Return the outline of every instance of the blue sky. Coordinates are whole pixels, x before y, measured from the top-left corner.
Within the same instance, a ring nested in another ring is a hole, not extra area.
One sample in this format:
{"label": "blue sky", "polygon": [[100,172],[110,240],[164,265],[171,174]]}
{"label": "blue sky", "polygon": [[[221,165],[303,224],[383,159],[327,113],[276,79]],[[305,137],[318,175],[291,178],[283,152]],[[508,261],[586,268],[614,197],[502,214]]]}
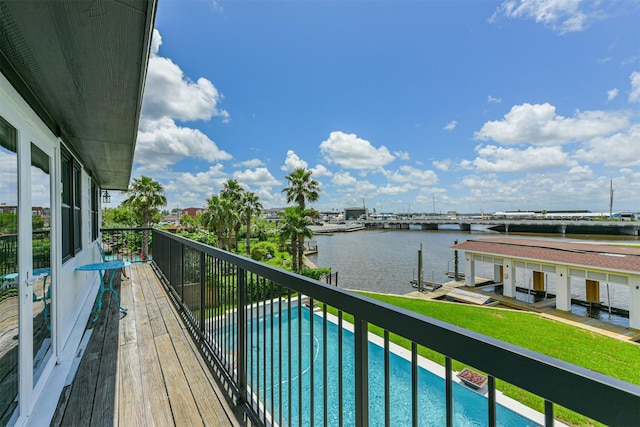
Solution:
{"label": "blue sky", "polygon": [[186,1],[160,0],[136,149],[133,176],[149,175],[164,185],[170,208],[199,207],[231,177],[258,195],[265,207],[284,207],[285,176],[296,167],[307,167],[321,184],[321,198],[312,207],[323,211],[365,205],[371,210],[401,212],[491,212],[507,210],[580,209],[609,212],[609,182],[614,186],[614,211],[640,209],[640,1],[610,1],[532,0],[520,1]]}

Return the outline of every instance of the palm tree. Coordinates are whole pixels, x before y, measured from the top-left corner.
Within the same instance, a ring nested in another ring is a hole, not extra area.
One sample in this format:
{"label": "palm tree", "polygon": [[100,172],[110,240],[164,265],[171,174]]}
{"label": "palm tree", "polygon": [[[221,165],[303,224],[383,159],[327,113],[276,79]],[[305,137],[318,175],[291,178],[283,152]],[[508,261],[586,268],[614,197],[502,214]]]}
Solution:
{"label": "palm tree", "polygon": [[239,202],[237,203],[230,202],[230,208],[228,214],[229,228],[233,230],[235,239],[234,245],[236,254],[238,251],[238,241],[240,230],[243,224],[243,216],[241,210],[241,206],[238,206]]}
{"label": "palm tree", "polygon": [[206,227],[215,231],[217,243],[218,249],[222,247],[224,233],[229,227],[229,222],[230,202],[228,200],[212,194],[211,198],[207,199],[207,206],[202,218],[203,224]]}
{"label": "palm tree", "polygon": [[221,192],[220,193],[220,198],[224,198],[229,200],[235,203],[240,202],[245,191],[243,187],[239,184],[237,180],[228,179],[225,183]]}
{"label": "palm tree", "polygon": [[319,182],[311,178],[312,172],[307,170],[304,168],[298,168],[285,177],[289,182],[287,187],[282,190],[286,195],[287,203],[295,201],[302,211],[306,209],[306,201],[313,202],[317,201],[319,198],[320,186]]}
{"label": "palm tree", "polygon": [[308,228],[309,222],[306,218],[306,212],[298,206],[294,207],[288,207],[281,213],[282,221],[279,229],[281,237],[285,239],[291,239],[292,254],[294,271],[299,272],[302,267],[302,242],[304,241],[304,237],[311,237],[313,232]]}
{"label": "palm tree", "polygon": [[[161,184],[149,177],[143,175],[139,178],[135,178],[125,193],[129,197],[122,202],[123,206],[128,207],[139,212],[142,218],[142,222],[141,226],[146,228],[151,225],[151,220],[153,215],[159,212],[158,208],[167,204],[167,200],[164,194],[164,190]],[[142,242],[141,257],[143,260],[147,259],[149,238],[148,237],[148,229],[144,229],[142,237]]]}
{"label": "palm tree", "polygon": [[251,233],[251,220],[253,215],[261,211],[263,207],[262,206],[257,195],[252,192],[245,192],[243,199],[243,210],[245,215],[246,223],[246,248],[247,254],[251,255],[250,241]]}
{"label": "palm tree", "polygon": [[[286,192],[286,198],[288,203],[295,201],[303,214],[307,216],[306,205],[306,201],[314,202],[319,199],[320,186],[319,182],[311,178],[312,172],[302,168],[298,168],[285,177],[288,181],[288,186],[281,191]],[[304,252],[304,236],[312,237],[312,231],[308,233],[299,234],[297,245],[298,271],[300,270]]]}

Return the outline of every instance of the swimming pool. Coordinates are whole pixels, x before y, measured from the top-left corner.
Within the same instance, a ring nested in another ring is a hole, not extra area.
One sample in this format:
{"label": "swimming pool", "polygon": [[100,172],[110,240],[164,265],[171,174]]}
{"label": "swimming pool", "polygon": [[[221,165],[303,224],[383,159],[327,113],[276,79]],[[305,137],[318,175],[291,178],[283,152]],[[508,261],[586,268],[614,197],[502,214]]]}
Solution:
{"label": "swimming pool", "polygon": [[[312,416],[315,424],[323,425],[325,412],[324,401],[325,376],[323,370],[326,355],[326,407],[327,425],[338,425],[340,409],[339,400],[340,380],[342,391],[342,417],[345,426],[355,425],[354,336],[352,332],[342,328],[342,367],[339,366],[339,333],[337,324],[328,320],[326,324],[326,340],[324,336],[322,315],[314,314],[306,307],[279,311],[266,309],[266,315],[249,317],[247,322],[248,346],[248,384],[254,396],[277,425],[310,425]],[[390,418],[394,426],[412,426],[411,362],[390,351],[389,371],[390,393]],[[445,379],[419,366],[418,375],[418,417],[420,426],[438,426],[446,424]],[[488,419],[487,398],[459,384],[453,383],[454,426],[485,426]],[[371,426],[384,425],[384,348],[369,341],[369,418]],[[501,426],[538,426],[535,422],[503,406],[497,404],[497,424]],[[235,327],[226,330],[232,335]],[[310,326],[313,317],[313,333]]]}

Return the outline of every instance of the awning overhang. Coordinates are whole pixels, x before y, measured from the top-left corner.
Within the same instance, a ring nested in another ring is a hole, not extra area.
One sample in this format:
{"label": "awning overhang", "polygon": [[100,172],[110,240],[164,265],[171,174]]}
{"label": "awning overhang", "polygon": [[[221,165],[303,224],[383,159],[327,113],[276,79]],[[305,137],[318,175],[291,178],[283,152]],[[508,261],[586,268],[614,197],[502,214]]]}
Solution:
{"label": "awning overhang", "polygon": [[48,1],[30,1],[0,0],[0,71],[5,76],[56,136],[60,137],[80,159],[89,172],[103,188],[125,190],[130,180],[138,126],[157,4],[157,0],[82,1],[72,0]]}

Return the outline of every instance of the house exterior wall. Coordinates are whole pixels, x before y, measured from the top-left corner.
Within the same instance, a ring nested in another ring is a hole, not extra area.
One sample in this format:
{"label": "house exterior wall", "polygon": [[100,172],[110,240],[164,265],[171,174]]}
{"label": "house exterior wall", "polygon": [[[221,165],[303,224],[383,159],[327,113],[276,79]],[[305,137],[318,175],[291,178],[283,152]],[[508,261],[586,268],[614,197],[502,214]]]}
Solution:
{"label": "house exterior wall", "polygon": [[[97,261],[95,243],[91,238],[91,177],[83,168],[81,180],[81,207],[82,243],[81,250],[63,264],[61,259],[62,245],[60,157],[62,142],[49,129],[15,90],[4,76],[0,74],[0,116],[17,129],[18,185],[18,217],[19,301],[20,313],[19,320],[19,406],[8,424],[21,425],[27,423],[35,408],[51,399],[55,404],[60,393],[81,339],[98,286],[99,275],[95,272],[79,272],[74,269],[78,266]],[[31,273],[31,220],[32,214],[30,148],[32,142],[48,155],[51,161],[49,174],[51,207],[42,207],[50,209],[51,263],[51,273],[48,279],[52,289],[50,323],[52,339],[52,356],[44,367],[37,383],[33,384],[32,364],[33,352],[31,316],[27,315],[26,307],[30,307],[31,292],[23,279]]]}

